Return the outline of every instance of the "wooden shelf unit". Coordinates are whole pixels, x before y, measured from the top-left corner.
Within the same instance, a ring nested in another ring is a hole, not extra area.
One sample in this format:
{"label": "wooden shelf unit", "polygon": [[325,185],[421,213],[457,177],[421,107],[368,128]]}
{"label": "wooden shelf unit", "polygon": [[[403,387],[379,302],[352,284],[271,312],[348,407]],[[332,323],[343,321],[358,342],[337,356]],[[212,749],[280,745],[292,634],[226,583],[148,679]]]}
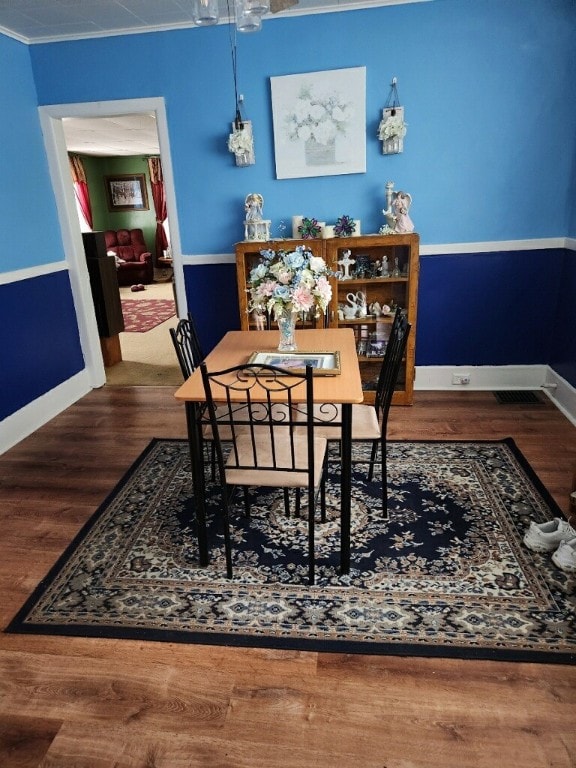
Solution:
{"label": "wooden shelf unit", "polygon": [[[397,257],[401,275],[396,277],[365,277],[334,281],[330,323],[342,327],[352,327],[358,334],[358,343],[363,325],[367,334],[374,333],[378,322],[391,323],[394,317],[376,317],[372,315],[360,319],[344,320],[338,318],[338,305],[347,305],[347,294],[361,291],[366,295],[368,307],[376,301],[381,305],[399,306],[407,312],[408,320],[412,326],[405,356],[392,404],[401,405],[411,405],[413,401],[415,347],[419,266],[419,236],[415,234],[405,235],[373,235],[325,240],[325,259],[332,269],[339,270],[338,261],[342,259],[344,251],[350,250],[352,259],[357,261],[360,256],[369,258],[371,264],[388,259],[388,268],[391,274]],[[383,357],[371,357],[360,354],[359,360],[366,402],[373,402],[376,383]]]}
{"label": "wooden shelf unit", "polygon": [[[298,245],[304,245],[316,255],[323,257],[330,268],[335,271],[339,270],[338,261],[342,259],[344,250],[350,250],[352,259],[356,261],[358,256],[368,257],[371,264],[388,260],[388,268],[391,274],[397,257],[401,275],[396,277],[366,277],[343,280],[332,279],[333,295],[329,311],[329,327],[351,327],[355,332],[359,346],[364,333],[370,341],[370,334],[375,332],[378,323],[391,324],[393,315],[376,317],[372,315],[363,318],[339,319],[339,306],[347,304],[347,294],[361,291],[366,295],[368,307],[375,302],[395,306],[399,306],[406,311],[411,328],[405,357],[393,399],[394,405],[411,405],[413,401],[418,283],[419,275],[419,236],[415,234],[405,235],[373,235],[343,238],[300,240],[287,240],[264,242],[240,242],[235,245],[241,329],[246,330],[255,329],[255,325],[248,312],[247,280],[251,269],[259,262],[261,249],[292,250]],[[366,402],[373,402],[376,383],[383,357],[358,354]]]}

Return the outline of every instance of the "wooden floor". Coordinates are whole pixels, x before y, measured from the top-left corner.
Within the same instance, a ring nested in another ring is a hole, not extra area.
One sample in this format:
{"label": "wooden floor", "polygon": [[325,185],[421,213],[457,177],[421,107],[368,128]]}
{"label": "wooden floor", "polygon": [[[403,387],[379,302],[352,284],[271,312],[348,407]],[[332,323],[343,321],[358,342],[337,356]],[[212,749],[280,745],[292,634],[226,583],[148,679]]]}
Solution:
{"label": "wooden floor", "polygon": [[[99,639],[18,636],[1,634],[0,639],[0,766],[56,768],[333,768],[338,765],[354,768],[574,768],[576,764],[576,668],[564,666],[275,651]],[[0,626],[4,627],[63,550],[152,437],[185,437],[184,413],[169,388],[105,388],[95,391],[0,458]],[[552,406],[501,406],[490,393],[416,393],[414,407],[393,407],[390,428],[392,439],[496,439],[512,436],[566,513],[576,459],[576,428]]]}

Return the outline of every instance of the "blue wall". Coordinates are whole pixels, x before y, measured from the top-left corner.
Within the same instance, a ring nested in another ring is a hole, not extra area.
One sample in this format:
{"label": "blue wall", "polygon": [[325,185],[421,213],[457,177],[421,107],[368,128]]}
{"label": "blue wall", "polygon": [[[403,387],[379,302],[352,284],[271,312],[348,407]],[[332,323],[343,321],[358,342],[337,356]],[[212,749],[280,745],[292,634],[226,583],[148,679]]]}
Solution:
{"label": "blue wall", "polygon": [[0,144],[2,155],[2,183],[0,187],[0,218],[4,246],[0,250],[0,273],[62,260],[62,241],[38,116],[37,101],[30,63],[28,47],[0,35],[0,102],[3,106],[0,122]]}
{"label": "blue wall", "polygon": [[550,358],[550,340],[554,337],[555,315],[551,308],[557,305],[565,251],[543,250],[533,251],[422,257],[421,264],[416,347],[417,365],[517,365],[541,364]]}
{"label": "blue wall", "polygon": [[[576,5],[570,0],[435,0],[427,2],[313,16],[266,19],[260,34],[238,37],[239,88],[245,97],[245,117],[254,123],[257,165],[239,169],[225,147],[234,108],[228,27],[224,26],[30,46],[0,36],[0,138],[3,149],[3,184],[0,188],[0,223],[9,247],[0,252],[0,321],[4,364],[0,387],[4,416],[15,411],[83,368],[66,272],[2,285],[2,273],[56,263],[63,258],[62,244],[37,113],[37,105],[163,96],[166,103],[183,254],[228,254],[243,235],[243,202],[247,192],[260,191],[275,235],[280,221],[299,213],[332,222],[344,212],[362,220],[362,232],[376,232],[383,222],[384,184],[390,180],[413,195],[412,214],[423,245],[576,237],[576,100],[570,97],[576,77]],[[560,250],[422,256],[417,347],[417,365],[485,365],[549,363],[576,387],[576,343],[573,330],[576,252]],[[277,181],[276,177],[269,77],[365,65],[367,76],[367,173]],[[185,267],[186,290],[207,350],[238,320],[234,266]],[[403,155],[383,156],[376,132],[392,76],[396,76],[409,127]],[[40,354],[32,370],[25,353],[25,338],[33,338]],[[17,305],[21,350],[10,353]]]}
{"label": "blue wall", "polygon": [[[2,149],[2,183],[0,187],[0,225],[3,235],[3,246],[0,250],[0,273],[34,267],[63,260],[63,247],[38,117],[36,96],[27,47],[0,35],[0,100],[3,106],[0,122],[0,145]],[[60,270],[52,274],[0,284],[0,420],[13,413],[65,381],[84,368],[68,273]]]}
{"label": "blue wall", "polygon": [[2,376],[0,388],[0,420],[23,407],[68,379],[85,367],[80,347],[69,279],[67,271],[60,271],[45,276],[13,282],[0,288],[2,327],[9,330],[2,342]]}
{"label": "blue wall", "polygon": [[559,374],[576,388],[576,254],[572,252],[566,252],[559,283],[560,287],[555,319],[554,334],[551,340],[551,347],[548,355],[547,362]]}
{"label": "blue wall", "polygon": [[[166,100],[183,250],[185,254],[231,252],[231,245],[243,236],[243,201],[248,192],[259,191],[265,198],[265,217],[272,219],[274,235],[280,222],[300,213],[333,222],[344,212],[362,220],[363,233],[376,232],[383,222],[384,186],[389,179],[413,195],[413,218],[424,244],[554,237],[568,233],[570,210],[564,203],[572,183],[576,100],[569,98],[576,78],[574,47],[576,8],[571,0],[435,0],[431,2],[283,19],[267,19],[258,35],[238,35],[239,88],[245,97],[245,117],[253,121],[257,163],[249,168],[237,168],[225,145],[235,110],[228,26],[32,46],[30,52],[40,104],[163,96]],[[367,67],[367,173],[282,181],[275,178],[270,76],[361,66]],[[377,129],[392,77],[396,76],[409,127],[403,154],[383,157]]]}

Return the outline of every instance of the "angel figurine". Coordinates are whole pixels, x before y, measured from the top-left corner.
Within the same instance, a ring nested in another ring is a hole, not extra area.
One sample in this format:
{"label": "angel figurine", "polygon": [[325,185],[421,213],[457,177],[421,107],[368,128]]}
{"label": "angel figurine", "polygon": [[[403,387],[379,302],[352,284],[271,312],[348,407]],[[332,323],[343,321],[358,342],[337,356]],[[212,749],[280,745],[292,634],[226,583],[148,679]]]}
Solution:
{"label": "angel figurine", "polygon": [[263,202],[264,203],[262,195],[255,193],[250,193],[245,200],[245,210],[246,214],[245,219],[247,221],[262,221]]}
{"label": "angel figurine", "polygon": [[403,191],[399,191],[394,194],[392,206],[395,222],[394,230],[398,233],[412,233],[414,230],[414,225],[409,215],[409,211],[412,201],[411,195]]}
{"label": "angel figurine", "polygon": [[382,211],[386,220],[386,224],[380,228],[380,234],[409,233],[414,231],[414,225],[409,215],[412,199],[409,193],[401,191],[393,192],[394,182],[387,182],[385,187],[386,199],[386,208]]}
{"label": "angel figurine", "polygon": [[245,240],[250,241],[264,241],[269,240],[270,220],[264,220],[262,216],[264,201],[262,195],[257,193],[249,193],[245,199],[245,219],[244,224]]}

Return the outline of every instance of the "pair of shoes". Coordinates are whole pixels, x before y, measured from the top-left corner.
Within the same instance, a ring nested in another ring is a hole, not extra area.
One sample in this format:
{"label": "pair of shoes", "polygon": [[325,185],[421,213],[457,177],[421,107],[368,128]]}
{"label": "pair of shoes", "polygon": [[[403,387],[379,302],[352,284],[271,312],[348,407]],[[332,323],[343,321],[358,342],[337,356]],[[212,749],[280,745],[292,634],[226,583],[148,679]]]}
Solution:
{"label": "pair of shoes", "polygon": [[571,573],[576,573],[576,537],[567,541],[562,541],[556,550],[552,553],[552,560],[557,567],[566,572]]}
{"label": "pair of shoes", "polygon": [[556,517],[554,520],[541,524],[531,523],[524,537],[524,544],[530,549],[537,552],[553,552],[552,560],[557,567],[564,571],[571,573],[576,573],[576,530],[565,520]]}
{"label": "pair of shoes", "polygon": [[561,542],[576,538],[576,530],[565,520],[558,518],[554,518],[554,520],[540,524],[531,522],[524,536],[524,544],[533,551],[540,552],[551,552],[555,550]]}
{"label": "pair of shoes", "polygon": [[145,286],[142,284],[136,284],[131,286],[131,292],[138,292],[143,291],[145,290]]}

